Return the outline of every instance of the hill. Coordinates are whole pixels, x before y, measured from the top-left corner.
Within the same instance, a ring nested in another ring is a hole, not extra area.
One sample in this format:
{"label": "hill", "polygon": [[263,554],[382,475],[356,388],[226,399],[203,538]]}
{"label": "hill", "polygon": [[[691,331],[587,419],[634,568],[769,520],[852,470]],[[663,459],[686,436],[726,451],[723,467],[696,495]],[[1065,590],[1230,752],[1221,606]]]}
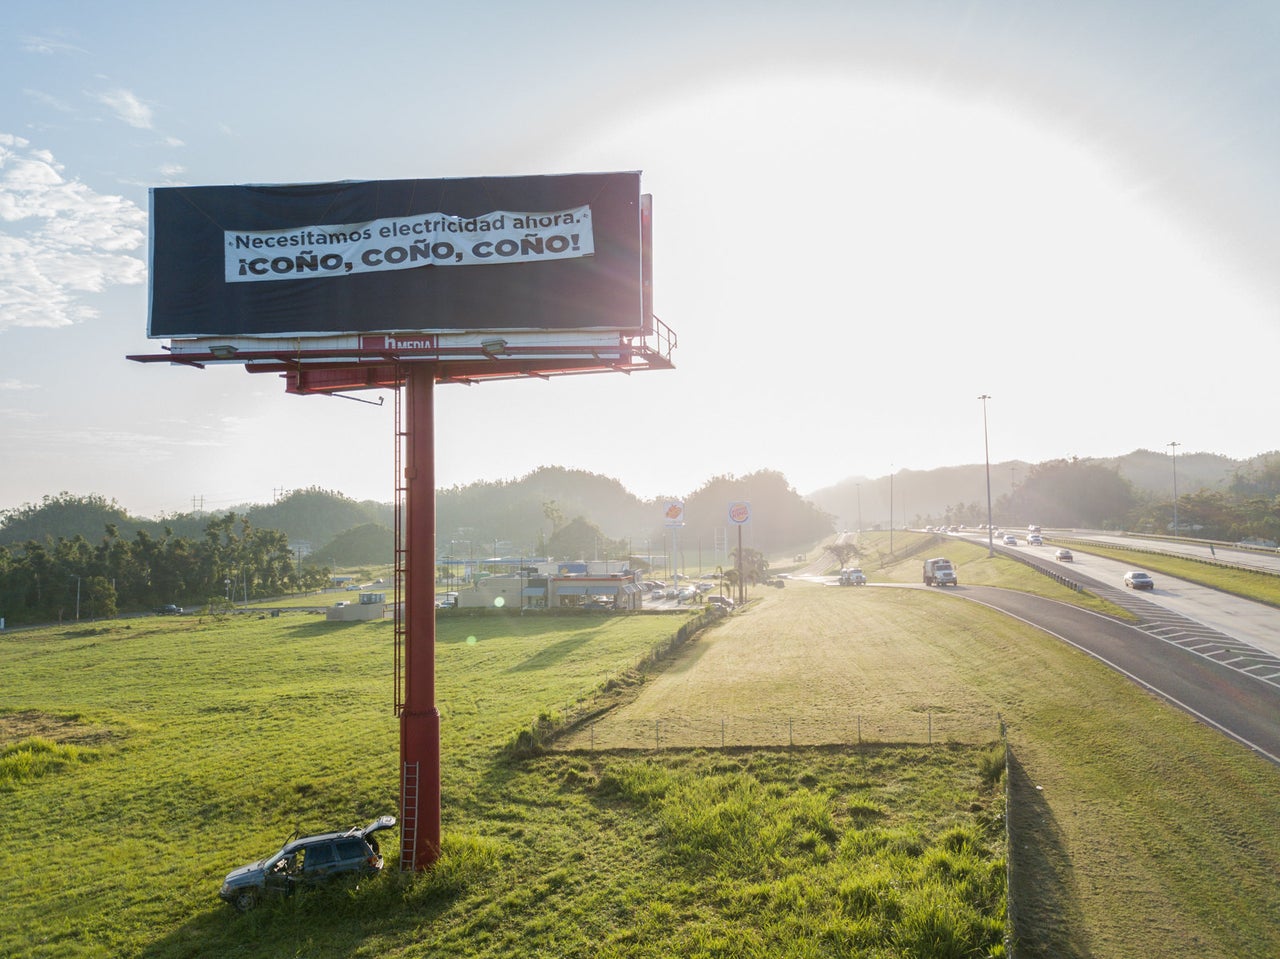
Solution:
{"label": "hill", "polygon": [[[922,471],[900,470],[891,477],[852,477],[808,494],[809,501],[836,517],[841,528],[888,526],[892,497],[894,520],[898,525],[922,525],[952,515],[970,517],[959,522],[986,522],[987,472],[984,464],[980,463]],[[1246,460],[1235,460],[1220,454],[1202,453],[1179,454],[1175,460],[1179,499],[1203,491],[1245,491],[1253,478],[1271,476],[1280,461],[1280,452],[1264,453]],[[1120,457],[1064,460],[1112,471],[1131,486],[1134,504],[1172,501],[1175,463],[1171,454],[1141,449]],[[1019,490],[1048,464],[1033,464],[1017,459],[990,464],[991,499],[997,515],[1001,504],[1017,504]],[[1270,477],[1252,493],[1275,496],[1280,490]],[[1031,516],[997,517],[996,522],[1053,521]],[[1064,525],[1085,525],[1079,520]]]}
{"label": "hill", "polygon": [[[744,545],[771,555],[808,546],[837,529],[885,527],[892,516],[897,526],[947,522],[983,523],[987,515],[987,471],[981,463],[871,477],[857,476],[802,496],[779,471],[763,470],[743,477],[718,476],[691,493],[645,500],[634,495],[619,480],[586,471],[548,466],[513,480],[479,482],[437,491],[437,547],[456,556],[539,555],[559,530],[580,519],[596,529],[609,555],[659,553],[673,538],[663,513],[672,499],[684,502],[684,523],[676,541],[687,557],[722,555],[737,544],[726,513],[730,502],[745,501],[752,504],[752,520],[744,529]],[[1161,529],[1169,524],[1162,511],[1172,503],[1175,472],[1183,521],[1201,507],[1198,522],[1219,537],[1276,536],[1275,500],[1280,494],[1280,451],[1240,460],[1210,453],[1170,454],[1138,449],[1122,457],[1052,461],[1038,464],[1012,459],[990,466],[991,500],[996,521]],[[293,547],[321,552],[334,565],[365,561],[346,557],[339,537],[363,526],[372,528],[344,542],[389,555],[392,506],[314,487],[295,491],[270,504],[244,504],[231,510],[256,528],[281,531]],[[108,530],[128,540],[141,531],[156,539],[170,533],[196,541],[204,536],[211,514],[185,512],[153,519],[130,516],[119,504],[100,495],[75,496],[66,492],[0,512],[0,548],[20,549],[24,543],[83,539],[97,544]],[[1231,513],[1215,498],[1249,505],[1235,512],[1263,517],[1256,522]],[[379,534],[388,538],[385,550],[369,544]]]}

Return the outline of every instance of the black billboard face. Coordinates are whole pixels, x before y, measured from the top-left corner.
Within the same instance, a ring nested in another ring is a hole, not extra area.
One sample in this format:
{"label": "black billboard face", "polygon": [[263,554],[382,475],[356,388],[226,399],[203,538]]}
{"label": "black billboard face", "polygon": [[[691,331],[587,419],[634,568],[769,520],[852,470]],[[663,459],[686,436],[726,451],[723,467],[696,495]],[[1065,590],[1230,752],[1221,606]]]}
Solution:
{"label": "black billboard face", "polygon": [[387,331],[596,330],[646,331],[650,298],[646,287],[648,208],[642,209],[638,172],[553,176],[347,182],[304,185],[155,188],[151,191],[150,308],[148,335],[153,338],[320,335]]}

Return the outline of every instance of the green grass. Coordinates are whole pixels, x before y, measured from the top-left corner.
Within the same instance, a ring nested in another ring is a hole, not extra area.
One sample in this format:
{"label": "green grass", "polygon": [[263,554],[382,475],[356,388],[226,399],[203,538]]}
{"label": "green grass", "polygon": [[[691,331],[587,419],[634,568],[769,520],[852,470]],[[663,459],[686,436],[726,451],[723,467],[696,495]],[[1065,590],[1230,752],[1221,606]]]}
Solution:
{"label": "green grass", "polygon": [[61,770],[68,765],[91,760],[97,757],[97,751],[68,744],[59,743],[42,737],[34,737],[0,747],[0,792],[12,791],[20,786]]}
{"label": "green grass", "polygon": [[[391,624],[330,624],[315,615],[152,618],[0,635],[1,698],[0,746],[51,754],[38,740],[79,750],[0,791],[2,956],[57,956],[798,956],[1000,955],[998,918],[1003,894],[1001,758],[988,746],[693,750],[511,756],[511,737],[546,712],[567,714],[625,690],[645,690],[631,666],[664,647],[681,618],[442,616],[435,649],[444,759],[444,856],[432,873],[416,878],[389,871],[356,889],[340,887],[240,917],[214,898],[226,870],[272,851],[291,832],[352,824],[396,808],[397,719],[391,714]],[[1024,936],[1020,957],[1231,957],[1278,954],[1280,773],[1273,767],[1151,698],[1084,656],[1010,619],[924,591],[812,589],[836,603],[829,629],[897,644],[911,674],[892,653],[866,656],[857,667],[868,690],[927,682],[929,697],[976,704],[1008,719],[1013,753],[1015,900]],[[663,676],[696,668],[710,637],[680,654]],[[763,590],[767,604],[806,603],[805,589]],[[791,695],[815,701],[828,683],[820,674]],[[764,603],[731,621],[745,630]]]}

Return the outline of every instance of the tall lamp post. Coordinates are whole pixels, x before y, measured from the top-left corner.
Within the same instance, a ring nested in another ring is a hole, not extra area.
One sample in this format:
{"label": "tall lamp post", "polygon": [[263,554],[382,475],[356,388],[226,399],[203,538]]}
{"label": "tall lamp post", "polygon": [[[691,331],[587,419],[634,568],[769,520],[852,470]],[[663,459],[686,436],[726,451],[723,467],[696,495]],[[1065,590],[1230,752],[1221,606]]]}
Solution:
{"label": "tall lamp post", "polygon": [[987,417],[987,402],[991,397],[987,394],[982,394],[978,398],[983,404],[984,440],[984,454],[986,470],[986,485],[988,512],[988,522],[989,558],[994,556],[994,549],[992,521],[992,512],[990,467]]}
{"label": "tall lamp post", "polygon": [[1173,475],[1173,533],[1176,538],[1179,532],[1178,515],[1178,499],[1176,469],[1176,448],[1180,443],[1174,441],[1167,444],[1172,449]]}
{"label": "tall lamp post", "polygon": [[889,478],[890,506],[889,511],[889,543],[891,557],[893,554],[893,530],[894,526],[893,517],[894,513],[893,496],[893,467],[891,463],[891,472]]}

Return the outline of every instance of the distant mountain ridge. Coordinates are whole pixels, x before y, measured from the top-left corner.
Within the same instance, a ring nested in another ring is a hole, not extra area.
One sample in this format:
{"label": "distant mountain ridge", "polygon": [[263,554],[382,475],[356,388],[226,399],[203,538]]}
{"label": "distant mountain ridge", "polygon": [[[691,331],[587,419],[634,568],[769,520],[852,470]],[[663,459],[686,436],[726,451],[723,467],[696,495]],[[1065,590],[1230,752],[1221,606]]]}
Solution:
{"label": "distant mountain ridge", "polygon": [[[771,551],[811,545],[834,530],[887,525],[891,501],[894,521],[900,525],[957,513],[986,516],[986,470],[982,463],[925,470],[899,470],[890,477],[853,477],[803,496],[793,489],[780,472],[764,470],[741,477],[719,475],[689,494],[642,499],[629,492],[620,480],[581,470],[545,466],[517,479],[479,482],[436,491],[437,541],[440,550],[482,558],[496,553],[533,555],[558,527],[582,517],[633,555],[661,550],[673,537],[663,513],[673,499],[684,503],[684,524],[675,533],[682,551],[715,554],[731,548],[726,510],[732,501],[751,503],[748,547]],[[97,495],[80,496],[64,493],[0,513],[0,548],[20,549],[25,542],[82,538],[98,544],[108,526],[127,539],[142,530],[157,538],[168,528],[177,536],[200,539],[211,514],[187,513],[152,519],[130,517],[118,504]],[[280,530],[295,547],[303,543],[318,552],[352,530],[363,529],[364,550],[378,528],[385,528],[388,543],[393,519],[390,503],[351,500],[339,493],[314,487],[289,493],[272,504],[247,504],[219,513],[235,512],[257,528]],[[1182,498],[1203,490],[1222,491],[1250,475],[1263,477],[1260,495],[1277,495],[1271,488],[1280,469],[1280,451],[1239,460],[1212,453],[1179,454],[1176,459],[1177,491]],[[1140,449],[1121,457],[1070,461],[1116,472],[1131,488],[1139,501],[1172,502],[1176,464],[1169,453]],[[1028,478],[1047,465],[1014,460],[991,464],[991,499],[995,503],[1021,489]],[[326,561],[340,562],[341,557],[325,550]]]}
{"label": "distant mountain ridge", "polygon": [[[857,528],[860,513],[863,526],[888,525],[890,500],[892,494],[894,518],[899,525],[913,522],[918,517],[940,517],[950,506],[977,503],[985,510],[987,500],[985,464],[979,463],[920,471],[900,470],[890,477],[852,477],[808,494],[807,499],[838,518],[841,528]],[[1276,450],[1243,460],[1206,452],[1179,454],[1176,458],[1177,489],[1180,497],[1202,490],[1225,490],[1235,476],[1262,469],[1280,455]],[[1139,449],[1123,456],[1107,458],[1082,458],[1078,461],[1116,470],[1140,497],[1173,499],[1176,462],[1170,453]],[[994,502],[1010,495],[1038,464],[1020,460],[1007,460],[990,464],[991,498]]]}

